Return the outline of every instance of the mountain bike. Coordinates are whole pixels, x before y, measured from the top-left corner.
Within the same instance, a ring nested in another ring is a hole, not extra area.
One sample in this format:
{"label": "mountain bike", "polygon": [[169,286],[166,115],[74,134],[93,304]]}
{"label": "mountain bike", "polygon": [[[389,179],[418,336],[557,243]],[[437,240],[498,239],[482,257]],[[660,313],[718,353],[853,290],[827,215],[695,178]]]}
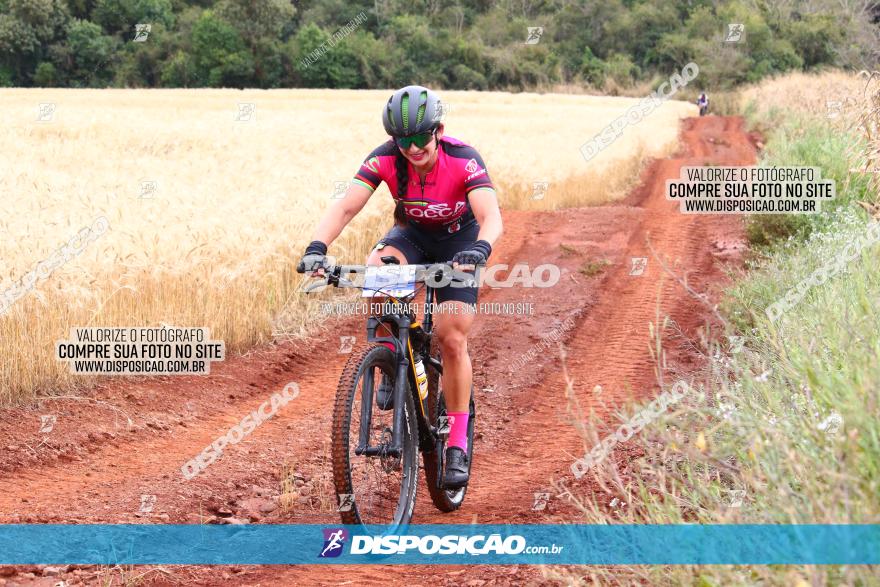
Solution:
{"label": "mountain bike", "polygon": [[[453,271],[450,264],[420,265],[400,265],[394,256],[381,258],[385,266],[330,266],[324,268],[325,284],[337,287],[359,288],[387,298],[377,315],[367,318],[367,343],[354,347],[339,379],[333,416],[331,449],[334,481],[342,524],[380,524],[398,528],[409,524],[415,507],[419,473],[418,452],[422,454],[427,489],[436,508],[444,512],[454,511],[462,505],[468,487],[447,488],[443,484],[445,452],[450,426],[440,379],[443,369],[442,356],[433,332],[433,314],[436,285],[443,281],[464,283],[473,278],[471,274]],[[390,287],[370,286],[348,278],[351,274],[364,274],[395,264],[398,270],[411,272],[412,292],[391,296]],[[392,410],[382,409],[375,399],[376,390],[383,384],[392,388]],[[471,464],[475,413],[472,387],[469,405],[468,457]],[[423,288],[425,292],[424,322],[418,321],[412,302]],[[425,375],[419,374],[417,364],[421,361]],[[381,343],[392,343],[393,350]]]}

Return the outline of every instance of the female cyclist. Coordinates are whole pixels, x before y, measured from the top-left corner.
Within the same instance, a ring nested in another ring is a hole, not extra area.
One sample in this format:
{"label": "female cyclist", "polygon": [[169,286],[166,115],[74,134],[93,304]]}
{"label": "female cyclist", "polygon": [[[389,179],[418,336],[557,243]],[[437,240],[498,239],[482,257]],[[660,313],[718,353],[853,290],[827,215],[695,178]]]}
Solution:
{"label": "female cyclist", "polygon": [[[366,261],[367,265],[382,265],[381,256],[394,256],[403,264],[424,264],[452,262],[453,266],[485,264],[502,230],[502,219],[495,191],[481,157],[474,148],[453,138],[444,136],[444,126],[441,122],[442,104],[436,93],[422,86],[407,86],[393,93],[384,108],[382,116],[384,128],[391,139],[373,150],[356,173],[344,197],[331,205],[320,222],[300,264],[304,271],[317,270],[323,263],[328,247],[366,203],[382,181],[386,183],[396,203],[394,214],[395,224],[376,245]],[[468,482],[470,466],[467,455],[468,408],[472,386],[472,369],[467,346],[467,338],[476,313],[465,305],[476,306],[478,289],[447,286],[437,291],[438,312],[435,330],[443,358],[442,386],[451,422],[445,458],[444,483],[449,488],[461,487]],[[380,383],[376,403],[383,409],[390,409],[391,387]]]}

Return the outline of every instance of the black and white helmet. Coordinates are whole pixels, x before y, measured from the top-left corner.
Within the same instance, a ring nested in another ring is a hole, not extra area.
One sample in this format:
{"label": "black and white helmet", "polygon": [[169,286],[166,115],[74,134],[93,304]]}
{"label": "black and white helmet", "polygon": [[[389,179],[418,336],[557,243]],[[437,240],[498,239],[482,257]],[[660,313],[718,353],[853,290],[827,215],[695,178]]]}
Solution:
{"label": "black and white helmet", "polygon": [[382,117],[385,130],[390,136],[397,137],[410,136],[432,130],[438,126],[441,121],[442,113],[442,103],[438,95],[433,91],[421,86],[411,85],[395,91],[384,108]]}

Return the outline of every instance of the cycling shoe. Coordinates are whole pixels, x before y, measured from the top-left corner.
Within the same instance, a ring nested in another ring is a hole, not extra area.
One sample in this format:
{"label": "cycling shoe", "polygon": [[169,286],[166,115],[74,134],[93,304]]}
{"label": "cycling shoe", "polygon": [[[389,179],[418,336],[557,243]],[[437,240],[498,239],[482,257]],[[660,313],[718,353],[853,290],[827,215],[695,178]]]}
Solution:
{"label": "cycling shoe", "polygon": [[469,478],[469,469],[470,465],[468,456],[466,451],[458,447],[453,446],[446,448],[445,469],[443,477],[443,484],[446,489],[456,489],[467,485]]}

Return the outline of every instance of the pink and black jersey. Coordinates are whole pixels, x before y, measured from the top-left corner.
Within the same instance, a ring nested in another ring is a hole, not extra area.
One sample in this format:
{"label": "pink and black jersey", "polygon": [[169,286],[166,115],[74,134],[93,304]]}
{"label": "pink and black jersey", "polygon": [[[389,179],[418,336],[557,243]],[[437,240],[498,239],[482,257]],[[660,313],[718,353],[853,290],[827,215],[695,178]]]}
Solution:
{"label": "pink and black jersey", "polygon": [[475,221],[467,196],[471,192],[477,189],[494,189],[482,158],[474,148],[456,139],[444,136],[440,141],[436,163],[423,182],[408,160],[409,182],[404,198],[398,198],[396,161],[399,151],[393,140],[382,144],[369,155],[357,172],[353,180],[371,190],[376,190],[382,181],[386,182],[395,201],[402,203],[407,220],[414,225],[434,231],[454,232]]}

